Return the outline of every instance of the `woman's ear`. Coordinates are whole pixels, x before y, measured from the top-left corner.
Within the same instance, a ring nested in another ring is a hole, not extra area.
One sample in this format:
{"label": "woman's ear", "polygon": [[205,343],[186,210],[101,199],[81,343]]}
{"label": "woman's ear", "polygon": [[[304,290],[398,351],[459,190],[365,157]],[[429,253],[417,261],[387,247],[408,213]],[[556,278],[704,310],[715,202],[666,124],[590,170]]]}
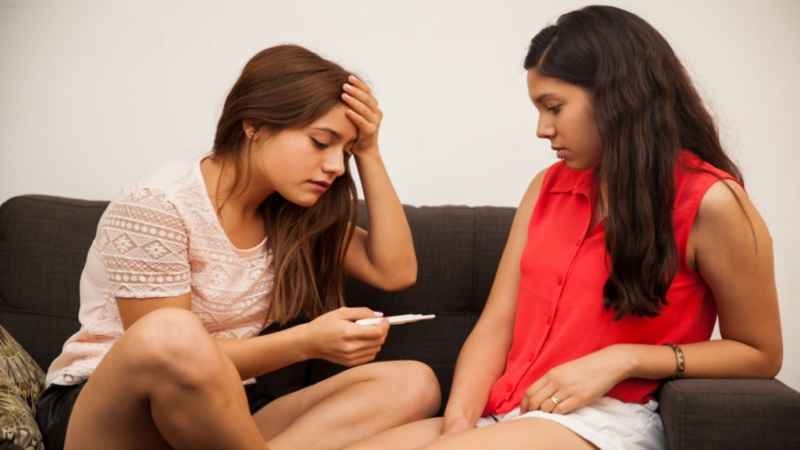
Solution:
{"label": "woman's ear", "polygon": [[251,120],[247,119],[245,119],[242,123],[243,130],[245,134],[245,135],[248,139],[252,139],[256,132],[256,130]]}
{"label": "woman's ear", "polygon": [[254,120],[246,119],[242,121],[242,125],[244,133],[247,139],[251,140],[260,139],[264,139],[269,137],[270,133],[267,127],[263,125],[257,127],[253,121]]}

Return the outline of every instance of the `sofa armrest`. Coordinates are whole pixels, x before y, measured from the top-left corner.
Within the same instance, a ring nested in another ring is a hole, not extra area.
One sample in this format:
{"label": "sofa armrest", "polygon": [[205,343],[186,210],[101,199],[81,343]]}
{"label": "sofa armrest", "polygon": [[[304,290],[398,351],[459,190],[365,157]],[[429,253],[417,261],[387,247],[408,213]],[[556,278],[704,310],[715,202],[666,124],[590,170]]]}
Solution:
{"label": "sofa armrest", "polygon": [[660,412],[664,424],[668,450],[705,449],[777,449],[800,448],[800,393],[773,379],[684,379],[665,383],[660,394]]}

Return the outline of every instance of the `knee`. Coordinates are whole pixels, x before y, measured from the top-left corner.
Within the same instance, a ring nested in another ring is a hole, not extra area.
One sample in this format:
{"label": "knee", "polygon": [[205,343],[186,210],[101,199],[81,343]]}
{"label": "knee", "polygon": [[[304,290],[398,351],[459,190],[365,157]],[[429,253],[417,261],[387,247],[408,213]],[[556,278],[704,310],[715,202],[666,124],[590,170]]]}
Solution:
{"label": "knee", "polygon": [[392,363],[394,366],[391,371],[397,384],[399,397],[403,403],[407,405],[410,413],[414,419],[420,419],[430,417],[439,409],[441,401],[441,395],[439,381],[433,370],[427,364],[417,361],[397,361]]}
{"label": "knee", "polygon": [[125,332],[125,352],[131,367],[131,375],[137,375],[149,382],[156,382],[160,385],[169,384],[186,388],[206,386],[215,379],[223,368],[223,362],[219,349],[213,339],[203,326],[199,319],[191,312],[175,308],[163,308],[150,313],[140,319]]}

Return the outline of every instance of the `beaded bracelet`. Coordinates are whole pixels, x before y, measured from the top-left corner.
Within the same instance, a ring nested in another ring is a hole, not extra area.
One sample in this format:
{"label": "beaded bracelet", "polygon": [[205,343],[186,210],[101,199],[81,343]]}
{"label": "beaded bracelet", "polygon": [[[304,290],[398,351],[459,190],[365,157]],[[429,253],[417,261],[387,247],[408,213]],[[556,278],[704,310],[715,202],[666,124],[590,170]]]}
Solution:
{"label": "beaded bracelet", "polygon": [[678,345],[670,343],[665,344],[670,347],[673,351],[675,355],[676,361],[676,370],[672,377],[674,379],[682,378],[684,374],[685,370],[685,359],[684,354],[682,350]]}

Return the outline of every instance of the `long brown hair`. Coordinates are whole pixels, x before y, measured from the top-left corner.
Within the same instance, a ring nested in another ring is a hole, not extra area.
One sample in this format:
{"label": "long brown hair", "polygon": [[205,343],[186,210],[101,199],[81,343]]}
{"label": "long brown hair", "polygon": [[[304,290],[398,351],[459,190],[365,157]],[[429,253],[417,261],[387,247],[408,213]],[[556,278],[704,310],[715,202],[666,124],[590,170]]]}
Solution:
{"label": "long brown hair", "polygon": [[532,40],[524,64],[525,69],[535,68],[541,75],[557,78],[585,88],[592,93],[594,117],[601,136],[603,153],[598,176],[608,185],[608,219],[604,241],[613,266],[603,292],[605,307],[614,309],[616,318],[629,314],[655,317],[666,302],[666,293],[677,271],[679,261],[674,237],[672,210],[675,195],[674,170],[680,148],[689,149],[703,160],[743,181],[740,171],[723,150],[715,124],[681,63],[666,40],[650,25],[638,16],[618,8],[605,6],[590,6],[560,16],[556,23],[541,30]]}
{"label": "long brown hair", "polygon": [[[274,281],[268,319],[283,323],[302,315],[311,318],[344,304],[343,297],[343,263],[346,250],[352,238],[355,215],[356,190],[349,168],[349,161],[345,159],[345,173],[334,181],[327,192],[313,206],[305,208],[288,201],[278,193],[271,194],[261,206],[267,232],[267,250],[271,253]],[[261,51],[251,58],[227,96],[215,135],[213,154],[225,163],[233,159],[235,179],[230,195],[246,188],[251,175],[248,162],[253,139],[244,133],[243,123],[248,120],[256,130],[265,129],[270,133],[307,126],[339,103],[342,87],[350,73],[338,65],[321,57],[315,53],[297,45],[279,45]]]}

